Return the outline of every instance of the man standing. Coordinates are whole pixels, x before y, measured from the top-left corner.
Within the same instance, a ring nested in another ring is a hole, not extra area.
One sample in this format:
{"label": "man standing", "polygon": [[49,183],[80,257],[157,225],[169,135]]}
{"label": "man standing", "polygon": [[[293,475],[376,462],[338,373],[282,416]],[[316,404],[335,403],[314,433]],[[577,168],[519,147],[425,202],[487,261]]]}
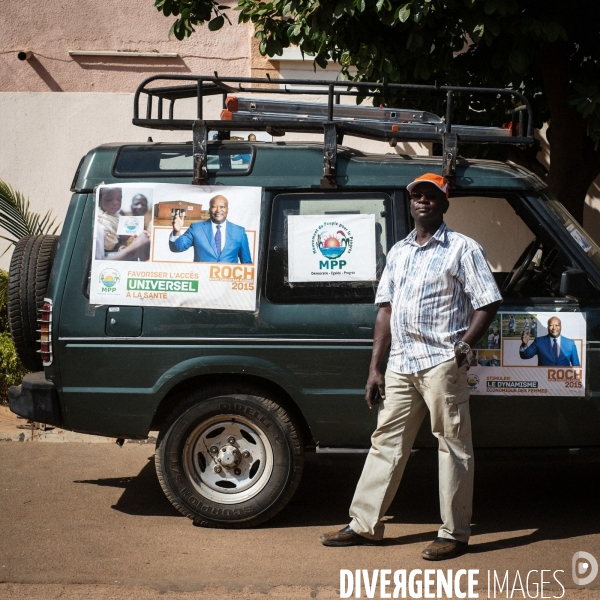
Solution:
{"label": "man standing", "polygon": [[214,262],[251,264],[252,260],[247,236],[244,228],[227,220],[228,210],[228,199],[221,195],[217,195],[210,200],[209,207],[210,220],[194,223],[181,235],[184,219],[176,210],[173,220],[173,230],[169,240],[169,246],[172,252],[183,252],[193,245],[194,249],[194,262]]}
{"label": "man standing", "polygon": [[[322,544],[329,546],[373,545],[381,542],[384,531],[382,520],[395,495],[415,438],[426,412],[430,410],[432,430],[439,442],[439,486],[442,524],[437,537],[422,553],[423,559],[440,560],[457,556],[466,550],[470,531],[473,484],[473,463],[466,359],[472,345],[486,332],[496,313],[501,297],[480,246],[472,240],[447,228],[442,218],[448,209],[448,184],[444,178],[429,172],[409,184],[411,214],[415,222],[415,230],[390,250],[375,300],[380,308],[376,319],[372,356],[366,388],[366,401],[369,408],[379,402],[378,422],[367,459],[350,508],[351,522],[347,528],[321,536]],[[385,379],[380,368],[390,349]]]}
{"label": "man standing", "polygon": [[527,330],[523,331],[521,339],[522,343],[519,350],[520,357],[523,359],[529,359],[538,356],[538,366],[580,366],[577,349],[573,340],[565,337],[561,335],[562,327],[561,320],[557,317],[551,317],[547,322],[548,331],[547,335],[538,337],[528,346],[530,340],[530,336]]}

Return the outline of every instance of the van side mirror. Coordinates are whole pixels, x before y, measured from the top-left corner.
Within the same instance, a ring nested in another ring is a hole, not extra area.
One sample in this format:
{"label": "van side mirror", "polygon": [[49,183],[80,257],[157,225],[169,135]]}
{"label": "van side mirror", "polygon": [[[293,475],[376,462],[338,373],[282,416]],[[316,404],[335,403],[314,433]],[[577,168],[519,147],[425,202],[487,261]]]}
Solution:
{"label": "van side mirror", "polygon": [[569,269],[562,273],[559,291],[561,295],[578,299],[584,299],[591,295],[592,290],[587,277],[584,271],[577,269]]}

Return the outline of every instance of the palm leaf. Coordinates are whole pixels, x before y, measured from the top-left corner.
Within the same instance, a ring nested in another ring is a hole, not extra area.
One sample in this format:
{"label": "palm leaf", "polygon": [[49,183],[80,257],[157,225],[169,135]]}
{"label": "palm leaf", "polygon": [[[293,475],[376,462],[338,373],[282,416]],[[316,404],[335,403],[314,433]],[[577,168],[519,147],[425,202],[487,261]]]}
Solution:
{"label": "palm leaf", "polygon": [[56,224],[56,218],[52,218],[51,211],[47,212],[43,217],[30,209],[29,199],[25,198],[22,193],[16,191],[0,178],[0,227],[6,231],[9,237],[0,235],[0,238],[14,244],[22,238],[28,235],[47,234],[55,234],[60,226]]}
{"label": "palm leaf", "polygon": [[[25,198],[22,193],[16,191],[0,178],[0,229],[4,229],[8,235],[0,235],[0,239],[10,243],[1,255],[6,253],[14,244],[27,235],[48,234],[55,234],[60,226],[49,210],[43,217],[30,209],[29,199]],[[0,268],[0,307],[4,306],[6,300],[8,283],[8,273]]]}

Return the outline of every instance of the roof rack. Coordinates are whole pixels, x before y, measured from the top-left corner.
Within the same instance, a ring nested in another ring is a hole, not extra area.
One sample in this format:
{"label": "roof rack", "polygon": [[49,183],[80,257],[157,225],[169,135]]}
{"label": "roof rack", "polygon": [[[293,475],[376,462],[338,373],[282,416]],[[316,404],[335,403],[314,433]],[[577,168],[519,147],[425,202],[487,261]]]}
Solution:
{"label": "roof rack", "polygon": [[[532,144],[534,140],[532,133],[533,116],[531,105],[522,93],[508,89],[361,82],[319,81],[308,80],[235,77],[220,77],[216,71],[213,76],[156,75],[144,80],[135,91],[133,125],[155,129],[193,130],[194,184],[208,183],[207,156],[208,131],[217,131],[219,140],[227,140],[231,130],[251,131],[264,130],[274,136],[283,135],[287,132],[324,133],[322,187],[336,188],[337,147],[346,135],[389,142],[392,147],[399,142],[437,142],[443,145],[442,175],[454,183],[458,143]],[[510,98],[515,106],[505,113],[511,115],[511,122],[500,127],[483,127],[452,122],[454,95],[460,93]],[[432,94],[446,101],[444,118],[430,112],[402,108],[353,106],[340,103],[341,96],[365,97],[374,95],[399,94],[409,91]],[[175,101],[186,98],[196,98],[196,119],[175,119]],[[221,94],[223,109],[219,120],[204,120],[204,98]],[[304,96],[327,96],[327,103],[296,102],[263,99],[270,94]],[[162,80],[192,83],[155,87],[151,85]],[[146,97],[145,118],[140,118],[140,98],[143,93]],[[235,93],[256,94],[264,97],[254,99],[230,96]],[[163,114],[164,101],[169,102],[167,119]],[[156,97],[156,111],[153,102]]]}

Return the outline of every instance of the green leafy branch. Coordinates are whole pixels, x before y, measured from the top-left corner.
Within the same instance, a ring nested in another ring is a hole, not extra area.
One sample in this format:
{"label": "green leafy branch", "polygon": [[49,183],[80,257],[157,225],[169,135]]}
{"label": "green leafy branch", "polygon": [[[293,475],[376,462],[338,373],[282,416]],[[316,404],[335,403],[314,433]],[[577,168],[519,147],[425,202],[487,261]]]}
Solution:
{"label": "green leafy branch", "polygon": [[600,87],[596,84],[588,86],[581,83],[575,83],[573,86],[573,91],[568,100],[569,105],[573,107],[587,119],[587,131],[588,135],[595,143],[595,149],[598,149],[600,142]]}
{"label": "green leafy branch", "polygon": [[43,216],[31,210],[29,199],[2,180],[0,180],[0,226],[8,235],[0,235],[0,239],[7,240],[10,244],[14,244],[27,235],[48,234],[55,234],[59,228],[50,210]]}
{"label": "green leafy branch", "polygon": [[[600,37],[595,16],[599,9],[590,10],[589,18],[580,19],[581,8],[591,6],[580,0],[573,0],[569,10],[563,10],[559,4],[533,3],[525,0],[333,0],[238,0],[231,6],[239,13],[239,23],[252,23],[263,56],[280,56],[285,48],[295,44],[303,54],[311,57],[315,68],[326,68],[330,62],[341,64],[341,79],[351,81],[388,81],[394,83],[441,83],[453,85],[484,87],[511,87],[524,93],[532,100],[537,127],[550,116],[541,74],[542,57],[549,46],[563,47],[571,91],[570,104],[587,120],[589,137],[598,144],[600,140],[600,119],[594,94],[588,90],[600,77]],[[220,29],[225,23],[227,7],[214,0],[154,0],[156,8],[168,16],[178,16],[171,30],[180,40],[192,34],[196,25],[207,23],[210,30]],[[375,104],[382,102],[392,105],[402,99],[365,94],[372,97]],[[576,85],[585,85],[587,91],[577,91]]]}
{"label": "green leafy branch", "polygon": [[207,22],[209,30],[214,31],[221,29],[226,21],[231,24],[229,17],[223,11],[228,10],[229,6],[223,5],[215,0],[155,0],[154,6],[167,17],[171,16],[176,16],[177,18],[171,27],[169,33],[169,38],[173,35],[179,40],[189,37],[195,30],[194,26],[202,25]]}
{"label": "green leafy branch", "polygon": [[[19,240],[28,235],[47,234],[55,234],[60,226],[53,217],[50,210],[43,216],[31,210],[29,199],[0,179],[0,227],[9,235],[0,235],[0,238],[10,243],[3,254],[9,250],[11,245],[16,244]],[[5,310],[8,285],[8,273],[0,268],[0,311]]]}

